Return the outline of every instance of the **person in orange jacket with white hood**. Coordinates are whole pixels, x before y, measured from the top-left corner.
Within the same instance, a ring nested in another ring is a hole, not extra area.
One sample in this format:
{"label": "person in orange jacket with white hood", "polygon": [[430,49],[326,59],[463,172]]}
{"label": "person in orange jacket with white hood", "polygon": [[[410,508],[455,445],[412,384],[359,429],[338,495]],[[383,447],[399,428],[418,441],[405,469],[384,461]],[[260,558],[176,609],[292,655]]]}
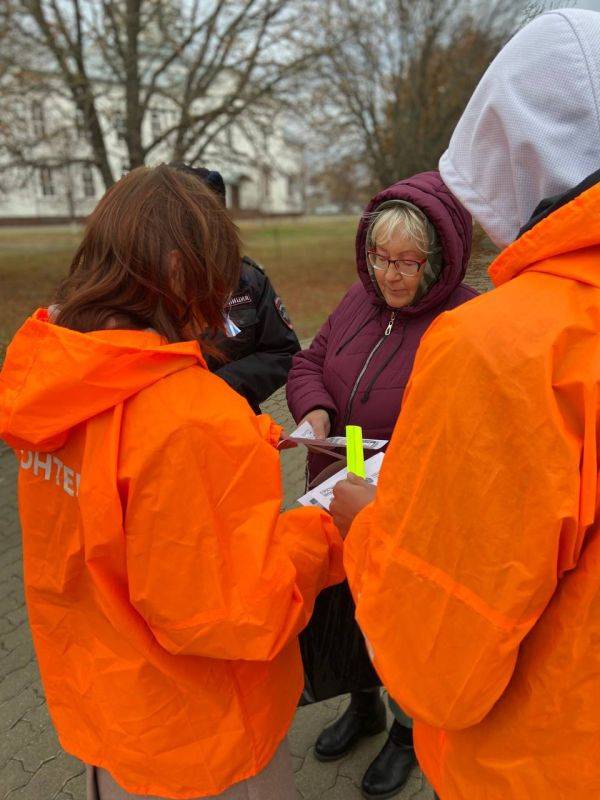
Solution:
{"label": "person in orange jacket with white hood", "polygon": [[109,190],[92,215],[52,312],[42,310],[26,321],[10,345],[0,379],[0,436],[16,449],[20,458],[19,503],[23,534],[26,597],[31,628],[49,709],[63,748],[88,764],[88,800],[123,800],[141,795],[165,798],[219,797],[293,800],[296,794],[284,740],[304,684],[297,635],[309,619],[317,592],[342,578],[341,541],[327,514],[309,508],[280,515],[282,496],[277,444],[281,429],[266,416],[256,417],[246,401],[208,370],[197,339],[208,329],[224,328],[223,309],[239,278],[240,258],[236,229],[213,192],[191,177],[165,165],[134,170]]}
{"label": "person in orange jacket with white hood", "polygon": [[[376,670],[398,703],[415,719],[415,744],[419,762],[442,800],[577,800],[600,797],[600,391],[600,13],[582,10],[559,10],[542,15],[517,34],[502,50],[483,77],[458,124],[439,169],[447,185],[503,251],[489,270],[497,289],[439,317],[422,341],[397,425],[385,459],[376,496],[355,518],[345,544],[345,564],[357,607],[357,619],[369,643]],[[365,483],[355,477],[337,486],[332,512],[342,531],[372,496]]]}

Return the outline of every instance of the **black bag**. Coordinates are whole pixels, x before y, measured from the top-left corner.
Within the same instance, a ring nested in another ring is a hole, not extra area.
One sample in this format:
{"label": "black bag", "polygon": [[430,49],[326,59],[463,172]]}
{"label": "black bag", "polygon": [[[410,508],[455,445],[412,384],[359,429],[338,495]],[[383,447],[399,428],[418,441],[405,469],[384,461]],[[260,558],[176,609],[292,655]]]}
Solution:
{"label": "black bag", "polygon": [[322,591],[316,601],[313,615],[307,627],[300,635],[300,645],[305,673],[305,691],[303,697],[303,704],[325,700],[342,694],[369,689],[379,686],[381,682],[371,663],[362,634],[355,620],[355,606],[348,584],[345,582]]}

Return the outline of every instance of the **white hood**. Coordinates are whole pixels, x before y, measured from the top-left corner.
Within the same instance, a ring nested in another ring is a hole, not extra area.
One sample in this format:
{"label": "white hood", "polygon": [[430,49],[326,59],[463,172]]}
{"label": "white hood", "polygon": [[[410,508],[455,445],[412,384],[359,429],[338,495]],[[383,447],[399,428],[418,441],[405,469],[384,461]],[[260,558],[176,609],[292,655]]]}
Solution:
{"label": "white hood", "polygon": [[502,49],[482,78],[456,127],[447,150],[440,160],[439,168],[445,183],[482,226],[496,245],[503,247],[512,242],[541,200],[573,188],[600,167],[600,12],[566,8],[545,13],[524,28]]}

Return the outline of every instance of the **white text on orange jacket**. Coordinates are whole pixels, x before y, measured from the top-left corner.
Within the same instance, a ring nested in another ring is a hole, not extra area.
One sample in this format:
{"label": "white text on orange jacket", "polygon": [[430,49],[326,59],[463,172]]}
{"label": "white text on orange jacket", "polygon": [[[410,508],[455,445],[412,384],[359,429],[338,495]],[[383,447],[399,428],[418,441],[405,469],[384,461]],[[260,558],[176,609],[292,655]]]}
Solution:
{"label": "white text on orange jacket", "polygon": [[32,470],[34,475],[40,475],[47,481],[54,479],[56,485],[62,488],[64,492],[73,497],[78,496],[80,487],[81,475],[74,470],[63,463],[61,459],[50,453],[41,453],[22,449],[20,467],[26,470]]}

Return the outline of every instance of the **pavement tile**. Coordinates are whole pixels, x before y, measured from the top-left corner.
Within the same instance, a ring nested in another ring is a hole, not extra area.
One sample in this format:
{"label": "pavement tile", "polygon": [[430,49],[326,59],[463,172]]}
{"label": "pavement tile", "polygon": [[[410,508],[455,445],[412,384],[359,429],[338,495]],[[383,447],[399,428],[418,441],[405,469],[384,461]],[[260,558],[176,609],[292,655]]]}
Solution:
{"label": "pavement tile", "polygon": [[308,756],[301,769],[295,775],[295,783],[299,793],[304,800],[316,800],[321,797],[335,785],[338,779],[338,762],[322,763],[313,759]]}
{"label": "pavement tile", "polygon": [[19,531],[17,527],[16,531],[7,536],[3,537],[0,541],[0,559],[3,563],[7,562],[11,563],[16,559],[21,559],[21,545]]}
{"label": "pavement tile", "polygon": [[[27,711],[23,718],[26,721],[31,725],[33,729],[40,731],[48,729],[52,725],[45,700],[38,698],[38,704],[34,707]],[[40,685],[40,692],[42,691]]]}
{"label": "pavement tile", "polygon": [[4,702],[0,707],[0,732],[9,732],[19,720],[23,719],[28,712],[39,706],[41,702],[32,687],[28,687],[17,695]]}
{"label": "pavement tile", "polygon": [[323,793],[314,797],[320,800],[351,800],[354,798],[362,798],[362,795],[357,787],[347,778],[340,775],[332,786]]}
{"label": "pavement tile", "polygon": [[18,610],[23,604],[23,599],[22,592],[10,594],[0,599],[0,617],[4,617],[10,612]]}
{"label": "pavement tile", "polygon": [[0,585],[0,603],[7,597],[14,594],[18,594],[22,589],[22,585],[20,577],[16,576],[11,571],[11,575],[2,579],[2,583]]}
{"label": "pavement tile", "polygon": [[13,650],[25,641],[28,641],[30,637],[28,622],[24,622],[16,628],[3,634],[0,634],[0,643],[4,649],[11,651]]}
{"label": "pavement tile", "polygon": [[86,779],[85,770],[67,781],[61,793],[69,800],[84,800],[86,793]]}
{"label": "pavement tile", "polygon": [[414,793],[409,796],[406,800],[434,800],[435,797],[433,788],[429,785],[426,779],[421,775]]}
{"label": "pavement tile", "polygon": [[0,710],[3,703],[17,696],[26,688],[39,683],[39,673],[37,663],[33,659],[23,667],[19,669],[15,670],[4,678],[0,677]]}
{"label": "pavement tile", "polygon": [[[51,760],[46,762],[32,775],[27,783],[9,794],[10,800],[53,800],[61,792],[68,781],[84,770],[83,764],[65,753],[60,752]],[[85,800],[83,795],[75,800]]]}
{"label": "pavement tile", "polygon": [[[25,786],[32,778],[31,774],[26,772],[21,763],[13,759],[10,759],[0,770],[0,800],[5,800],[10,797],[13,800],[15,794],[20,788]],[[42,798],[38,797],[35,800],[42,800]]]}
{"label": "pavement tile", "polygon": [[22,606],[13,611],[9,612],[6,616],[14,626],[18,626],[23,622],[27,620],[27,609],[25,603]]}
{"label": "pavement tile", "polygon": [[299,757],[294,755],[290,753],[290,756],[294,773],[298,772],[302,767],[304,763],[305,759],[304,757]]}
{"label": "pavement tile", "polygon": [[[12,562],[4,559],[2,561],[2,565],[0,568],[0,587],[4,587],[5,585],[9,585],[10,581],[13,580],[20,581],[21,575],[19,560],[19,558],[15,558]],[[3,596],[4,592],[0,592],[0,596]],[[14,587],[9,590],[14,592]]]}
{"label": "pavement tile", "polygon": [[9,615],[7,615],[0,617],[0,637],[6,633],[10,632],[10,631],[14,630],[15,626],[11,620]]}
{"label": "pavement tile", "polygon": [[27,639],[3,655],[0,652],[0,675],[7,676],[13,672],[23,668],[34,658],[33,650],[28,635]]}
{"label": "pavement tile", "polygon": [[23,764],[24,769],[29,772],[34,773],[38,771],[45,763],[54,759],[62,752],[62,750],[55,732],[51,725],[47,728],[38,732],[36,737],[18,750],[14,757]]}
{"label": "pavement tile", "polygon": [[9,734],[4,735],[0,737],[0,769],[4,767],[12,757],[32,741],[36,739],[39,735],[39,731],[35,730],[26,720],[21,720],[14,725]]}

